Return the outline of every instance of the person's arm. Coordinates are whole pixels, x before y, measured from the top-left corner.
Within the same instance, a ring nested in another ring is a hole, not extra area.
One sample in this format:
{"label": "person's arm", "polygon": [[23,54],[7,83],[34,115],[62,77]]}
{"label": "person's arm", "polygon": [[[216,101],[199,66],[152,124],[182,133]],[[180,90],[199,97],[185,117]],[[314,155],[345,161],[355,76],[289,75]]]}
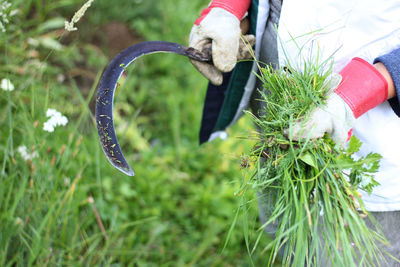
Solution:
{"label": "person's arm", "polygon": [[[394,82],[390,73],[384,64],[380,62],[378,62],[374,64],[374,66],[378,71],[386,80],[388,84],[388,95],[387,99],[390,99],[396,96],[397,94],[395,89],[396,89]],[[400,84],[399,85],[400,87]]]}
{"label": "person's arm", "polygon": [[[389,102],[397,115],[400,117],[400,58],[400,48],[392,51],[375,59],[374,62],[375,67],[379,68],[379,70],[385,77],[388,81],[389,97]],[[394,97],[397,95],[396,99]]]}
{"label": "person's arm", "polygon": [[[396,88],[399,89],[400,83],[400,70],[398,66],[400,62],[400,50],[397,57],[390,57],[390,54],[377,58],[376,62],[373,66],[361,58],[355,58],[347,65],[343,69],[340,73],[342,80],[335,90],[330,94],[327,100],[326,106],[317,108],[311,113],[310,117],[294,124],[293,129],[286,130],[287,135],[294,140],[310,138],[320,138],[326,133],[330,134],[331,138],[340,145],[344,145],[348,137],[348,132],[353,126],[356,119],[371,109],[377,106],[396,95]],[[398,78],[399,83],[396,82]]]}

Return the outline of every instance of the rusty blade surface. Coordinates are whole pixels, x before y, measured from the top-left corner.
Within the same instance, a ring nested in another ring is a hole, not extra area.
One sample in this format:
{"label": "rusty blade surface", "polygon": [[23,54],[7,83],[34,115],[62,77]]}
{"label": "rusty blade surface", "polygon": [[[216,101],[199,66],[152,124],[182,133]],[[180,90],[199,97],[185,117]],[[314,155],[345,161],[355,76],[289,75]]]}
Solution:
{"label": "rusty blade surface", "polygon": [[96,121],[99,138],[102,148],[109,162],[116,168],[129,176],[133,176],[134,172],[126,160],[122,152],[115,132],[113,116],[113,101],[115,92],[119,78],[127,67],[138,58],[144,55],[149,54],[162,52],[179,54],[198,61],[207,62],[211,62],[211,52],[203,53],[192,48],[189,48],[176,43],[161,41],[150,41],[136,44],[124,50],[113,59],[107,67],[104,72],[98,86],[98,91],[96,99]]}

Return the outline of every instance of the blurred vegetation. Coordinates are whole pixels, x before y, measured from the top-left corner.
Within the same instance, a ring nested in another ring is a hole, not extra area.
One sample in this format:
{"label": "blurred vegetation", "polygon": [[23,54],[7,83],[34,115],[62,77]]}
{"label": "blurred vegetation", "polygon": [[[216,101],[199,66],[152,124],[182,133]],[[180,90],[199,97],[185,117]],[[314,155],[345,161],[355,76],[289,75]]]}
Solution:
{"label": "blurred vegetation", "polygon": [[[194,20],[208,0],[121,0],[115,1],[95,0],[83,18],[77,23],[78,31],[69,33],[64,31],[64,21],[70,19],[84,2],[75,0],[13,0],[11,9],[18,11],[6,26],[6,33],[0,33],[0,79],[9,79],[16,88],[10,92],[1,90],[0,107],[0,266],[252,266],[262,266],[269,254],[261,249],[267,245],[268,238],[260,234],[257,207],[253,192],[243,193],[240,189],[246,182],[246,175],[240,167],[240,156],[247,153],[253,144],[251,140],[236,137],[252,135],[252,124],[243,119],[230,132],[232,137],[226,141],[217,140],[199,147],[198,138],[206,81],[191,66],[187,59],[176,55],[152,55],[137,61],[128,71],[116,95],[114,112],[119,140],[137,175],[133,178],[122,175],[108,163],[101,150],[93,120],[96,85],[106,64],[119,51],[137,42],[148,40],[164,40],[185,44]],[[56,109],[69,118],[66,127],[57,127],[53,133],[44,132],[43,126],[48,108]],[[24,160],[18,149],[22,145],[37,156],[30,160]],[[259,246],[252,252],[252,247],[257,240]]]}

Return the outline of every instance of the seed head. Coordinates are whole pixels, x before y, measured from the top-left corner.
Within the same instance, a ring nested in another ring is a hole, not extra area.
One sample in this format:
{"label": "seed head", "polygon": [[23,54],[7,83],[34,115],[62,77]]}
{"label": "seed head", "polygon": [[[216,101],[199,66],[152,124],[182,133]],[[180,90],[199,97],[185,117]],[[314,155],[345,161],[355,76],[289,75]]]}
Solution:
{"label": "seed head", "polygon": [[73,25],[76,23],[83,17],[86,11],[91,5],[94,0],[89,0],[76,12],[75,13],[70,22],[66,21],[65,22],[65,30],[70,31],[75,31],[78,29]]}

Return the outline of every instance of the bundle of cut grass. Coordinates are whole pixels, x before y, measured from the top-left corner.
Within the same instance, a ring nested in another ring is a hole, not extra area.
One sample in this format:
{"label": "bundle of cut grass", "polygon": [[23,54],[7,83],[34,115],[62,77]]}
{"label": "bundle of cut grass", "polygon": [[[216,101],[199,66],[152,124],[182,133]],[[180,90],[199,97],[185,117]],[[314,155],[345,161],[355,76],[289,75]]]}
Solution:
{"label": "bundle of cut grass", "polygon": [[266,212],[269,216],[265,225],[272,223],[277,225],[276,237],[271,244],[273,251],[270,261],[274,262],[281,250],[283,264],[294,266],[317,266],[324,257],[331,266],[372,266],[381,261],[382,253],[377,244],[381,242],[386,243],[385,238],[375,229],[371,229],[366,226],[365,219],[368,215],[357,190],[361,189],[370,193],[378,183],[374,180],[372,174],[378,170],[380,155],[372,154],[356,159],[352,155],[359,150],[361,143],[354,137],[350,138],[347,150],[338,147],[327,134],[323,138],[294,141],[284,135],[284,130],[289,128],[289,135],[294,122],[306,117],[318,105],[323,105],[330,88],[330,71],[322,72],[327,66],[306,64],[301,72],[292,69],[274,70],[270,67],[261,68],[261,78],[267,93],[262,93],[266,106],[261,115],[252,117],[261,130],[260,141],[252,152],[257,164],[257,174],[253,180],[254,185],[262,194],[272,196],[273,206]]}

